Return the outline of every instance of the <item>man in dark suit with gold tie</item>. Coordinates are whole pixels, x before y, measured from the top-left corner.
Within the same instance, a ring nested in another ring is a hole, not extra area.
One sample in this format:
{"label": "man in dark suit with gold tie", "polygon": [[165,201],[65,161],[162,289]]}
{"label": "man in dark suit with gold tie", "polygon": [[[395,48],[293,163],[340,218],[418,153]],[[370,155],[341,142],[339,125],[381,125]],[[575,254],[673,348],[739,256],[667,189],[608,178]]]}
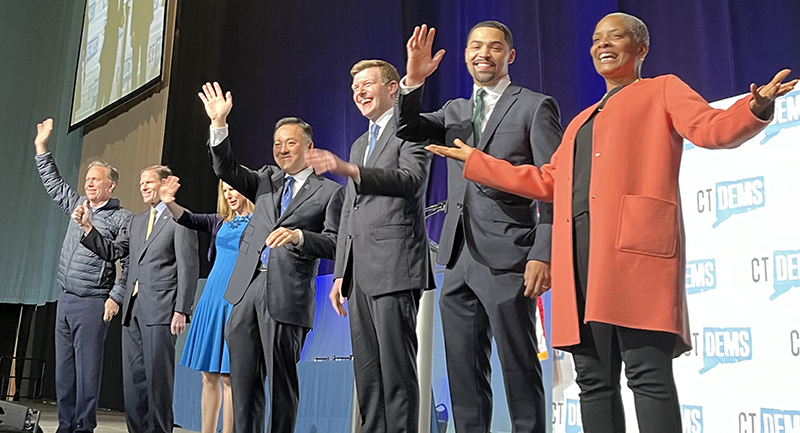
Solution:
{"label": "man in dark suit with gold tie", "polygon": [[199,261],[196,232],[179,225],[165,211],[166,205],[160,201],[158,192],[162,181],[173,173],[167,166],[155,165],[142,170],[140,178],[140,191],[144,201],[151,206],[148,211],[134,215],[125,236],[112,241],[103,238],[88,218],[89,211],[85,204],[73,213],[73,218],[79,223],[86,233],[80,243],[105,260],[111,261],[130,255],[128,282],[122,308],[123,385],[127,425],[130,432],[171,432],[173,427],[173,402],[175,345],[177,337],[184,330],[192,309],[199,272]]}

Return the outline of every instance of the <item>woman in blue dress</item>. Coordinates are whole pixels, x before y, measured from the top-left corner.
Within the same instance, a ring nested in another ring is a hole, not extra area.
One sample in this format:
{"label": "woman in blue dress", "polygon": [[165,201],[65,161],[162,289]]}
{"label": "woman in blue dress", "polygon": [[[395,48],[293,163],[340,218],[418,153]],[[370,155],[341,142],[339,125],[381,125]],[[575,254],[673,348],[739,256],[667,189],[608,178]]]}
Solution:
{"label": "woman in blue dress", "polygon": [[237,257],[240,237],[252,214],[254,205],[225,182],[220,181],[218,189],[217,214],[194,214],[175,203],[175,194],[180,186],[178,177],[170,176],[161,183],[160,196],[172,217],[180,224],[189,228],[210,233],[212,237],[208,255],[209,262],[213,264],[201,296],[194,311],[180,362],[183,366],[202,372],[203,388],[201,403],[203,433],[215,433],[220,409],[224,402],[222,433],[231,433],[233,428],[233,411],[229,373],[230,369],[228,346],[224,339],[224,327],[233,306],[223,298]]}

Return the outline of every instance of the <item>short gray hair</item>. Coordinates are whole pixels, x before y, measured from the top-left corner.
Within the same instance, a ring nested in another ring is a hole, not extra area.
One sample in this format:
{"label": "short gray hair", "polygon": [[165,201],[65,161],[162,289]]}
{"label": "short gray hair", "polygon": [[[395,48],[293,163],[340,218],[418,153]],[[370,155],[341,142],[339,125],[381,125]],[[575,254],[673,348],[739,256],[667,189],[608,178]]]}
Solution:
{"label": "short gray hair", "polygon": [[97,166],[104,167],[107,171],[107,175],[110,180],[115,183],[118,183],[119,177],[119,173],[117,169],[108,163],[104,161],[100,160],[95,160],[90,162],[87,166],[87,171],[93,167]]}
{"label": "short gray hair", "polygon": [[644,22],[640,19],[632,15],[621,12],[617,12],[606,15],[606,17],[617,17],[621,19],[627,28],[632,34],[636,42],[645,43],[649,48],[650,42],[649,32]]}
{"label": "short gray hair", "polygon": [[286,117],[279,120],[276,124],[274,129],[273,134],[274,135],[280,127],[287,125],[297,125],[301,129],[303,137],[306,139],[307,143],[313,142],[313,132],[311,127],[308,123],[297,117]]}

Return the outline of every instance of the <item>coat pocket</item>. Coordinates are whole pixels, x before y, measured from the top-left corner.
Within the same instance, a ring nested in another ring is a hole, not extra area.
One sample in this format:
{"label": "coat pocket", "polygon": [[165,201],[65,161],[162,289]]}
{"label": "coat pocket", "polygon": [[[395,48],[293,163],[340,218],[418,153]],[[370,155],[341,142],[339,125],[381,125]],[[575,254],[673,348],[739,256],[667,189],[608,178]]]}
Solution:
{"label": "coat pocket", "polygon": [[674,256],[677,248],[677,204],[654,197],[631,195],[624,195],[622,199],[616,239],[616,248],[621,251],[644,254],[659,257],[669,258]]}
{"label": "coat pocket", "polygon": [[371,231],[375,240],[398,239],[409,239],[413,237],[413,230],[411,225],[389,225],[385,226],[377,227]]}

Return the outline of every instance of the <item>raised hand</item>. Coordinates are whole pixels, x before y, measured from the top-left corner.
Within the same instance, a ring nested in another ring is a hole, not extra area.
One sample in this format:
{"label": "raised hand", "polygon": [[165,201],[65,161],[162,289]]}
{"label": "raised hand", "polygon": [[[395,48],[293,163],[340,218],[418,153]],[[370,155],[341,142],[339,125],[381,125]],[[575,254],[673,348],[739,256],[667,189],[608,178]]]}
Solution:
{"label": "raised hand", "polygon": [[227,123],[227,117],[231,110],[233,104],[231,91],[223,94],[221,87],[217,81],[212,84],[208,83],[204,84],[202,88],[203,92],[197,93],[203,103],[208,116],[211,121],[212,127],[217,128],[224,127]]}
{"label": "raised hand", "polygon": [[791,73],[790,69],[783,69],[775,75],[771,82],[766,85],[758,87],[753,82],[749,88],[753,97],[750,103],[751,111],[760,118],[764,118],[763,114],[768,108],[772,107],[773,101],[777,98],[784,95],[792,90],[798,82],[798,78],[785,83],[781,83]]}
{"label": "raised hand", "polygon": [[175,195],[177,191],[180,187],[179,178],[176,176],[170,175],[162,181],[161,187],[159,189],[159,194],[160,200],[166,204],[173,203],[175,200]]}
{"label": "raised hand", "polygon": [[428,29],[427,25],[423,24],[424,25],[415,27],[414,31],[407,43],[407,55],[408,57],[406,70],[405,85],[411,87],[422,84],[437,68],[445,53],[444,49],[439,50],[434,56],[431,55],[433,42],[436,30],[433,28]]}
{"label": "raised hand", "polygon": [[42,122],[37,125],[37,135],[34,141],[35,146],[37,154],[41,155],[47,152],[46,144],[53,129],[53,118],[48,118]]}
{"label": "raised hand", "polygon": [[465,162],[474,149],[473,147],[468,145],[459,139],[455,139],[454,142],[455,147],[451,147],[438,145],[431,145],[425,146],[425,149],[437,155]]}
{"label": "raised hand", "polygon": [[84,231],[87,235],[91,230],[93,226],[89,218],[91,211],[88,205],[88,200],[84,200],[83,204],[77,206],[75,210],[72,212],[71,217]]}

